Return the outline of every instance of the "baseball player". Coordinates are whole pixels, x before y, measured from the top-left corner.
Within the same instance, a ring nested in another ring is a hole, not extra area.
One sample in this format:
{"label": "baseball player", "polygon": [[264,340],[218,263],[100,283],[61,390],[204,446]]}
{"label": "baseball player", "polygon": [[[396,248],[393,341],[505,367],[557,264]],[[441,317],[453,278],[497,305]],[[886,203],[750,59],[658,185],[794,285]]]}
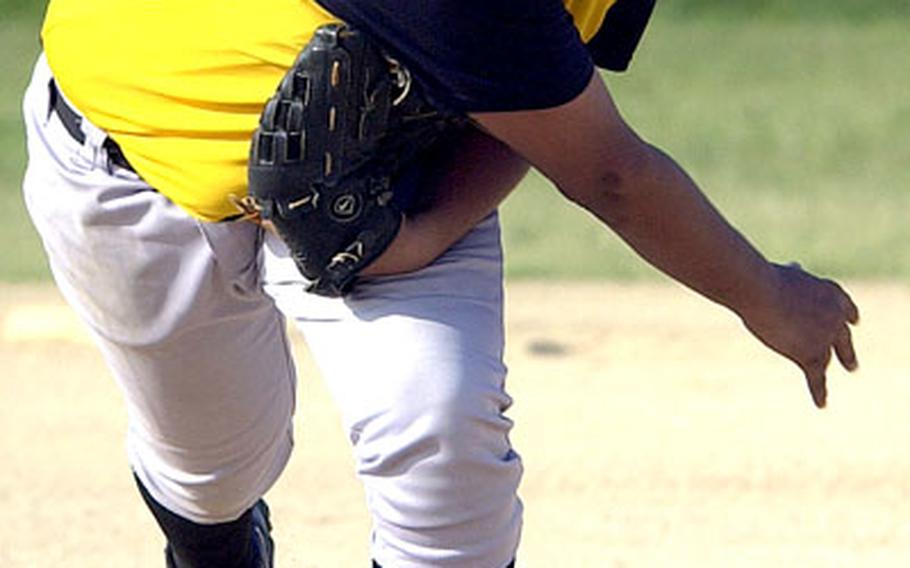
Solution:
{"label": "baseball player", "polygon": [[373,520],[371,551],[376,567],[499,567],[514,566],[523,510],[516,493],[523,466],[509,442],[502,323],[502,258],[496,208],[532,163],[570,200],[593,214],[658,269],[739,315],[756,338],[800,366],[817,407],[826,404],[826,369],[833,352],[847,370],[857,366],[848,326],[859,318],[853,302],[836,284],[767,260],[727,223],[674,160],[641,139],[620,116],[596,68],[625,70],[654,8],[650,0],[262,0],[255,2],[96,0],[50,0],[42,34],[44,50],[24,98],[29,157],[23,192],[61,292],[89,326],[120,388],[128,411],[128,458],[142,496],[166,536],[166,564],[171,567],[268,567],[273,557],[268,510],[262,499],[289,458],[296,377],[284,328],[287,317],[302,331],[340,410]]}

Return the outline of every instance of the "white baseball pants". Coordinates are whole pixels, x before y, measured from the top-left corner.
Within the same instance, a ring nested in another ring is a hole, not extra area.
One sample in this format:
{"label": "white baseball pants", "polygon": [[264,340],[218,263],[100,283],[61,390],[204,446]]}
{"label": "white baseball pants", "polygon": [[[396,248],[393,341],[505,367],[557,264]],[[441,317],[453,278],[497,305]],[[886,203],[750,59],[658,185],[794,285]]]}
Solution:
{"label": "white baseball pants", "polygon": [[408,275],[369,279],[343,300],[306,295],[301,278],[280,242],[248,223],[204,223],[193,219],[127,169],[110,167],[102,145],[106,133],[83,120],[84,145],[72,138],[48,106],[49,71],[42,57],[23,101],[30,157],[23,187],[28,209],[39,232],[59,289],[91,330],[123,394],[129,417],[127,444],[130,465],[154,498],[173,512],[199,524],[232,521],[264,494],[279,476],[290,455],[296,376],[285,330],[285,317],[300,327],[341,412],[374,522],[373,557],[386,568],[449,567],[501,568],[513,559],[519,536],[522,509],[516,494],[522,467],[507,438],[512,423],[503,414],[511,402],[504,389],[501,260],[498,220],[492,215],[430,267]]}

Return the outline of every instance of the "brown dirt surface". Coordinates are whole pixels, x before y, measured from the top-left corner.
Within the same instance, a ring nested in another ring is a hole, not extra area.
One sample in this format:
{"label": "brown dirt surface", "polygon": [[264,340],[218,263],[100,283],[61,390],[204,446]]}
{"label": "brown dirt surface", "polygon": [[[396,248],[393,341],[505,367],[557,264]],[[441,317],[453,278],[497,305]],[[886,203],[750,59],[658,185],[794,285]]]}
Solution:
{"label": "brown dirt surface", "polygon": [[[517,283],[508,285],[507,327],[514,444],[525,460],[521,494],[527,510],[519,567],[910,566],[910,348],[910,286],[857,283],[849,287],[864,315],[855,335],[862,368],[854,375],[831,369],[829,409],[815,411],[797,369],[753,341],[734,316],[676,286]],[[0,289],[0,402],[0,567],[163,567],[160,536],[132,486],[123,450],[125,415],[117,390],[81,327],[51,288],[3,285]],[[369,524],[337,415],[298,336],[293,342],[301,372],[295,457],[268,498],[273,510],[279,567],[350,568],[367,567]]]}

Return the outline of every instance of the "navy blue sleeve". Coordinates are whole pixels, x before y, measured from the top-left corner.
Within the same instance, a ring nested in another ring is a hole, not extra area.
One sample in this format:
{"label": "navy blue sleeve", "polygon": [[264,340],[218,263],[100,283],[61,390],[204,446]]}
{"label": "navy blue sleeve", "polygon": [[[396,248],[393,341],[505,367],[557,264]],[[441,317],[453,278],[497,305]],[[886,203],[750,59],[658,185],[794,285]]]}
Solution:
{"label": "navy blue sleeve", "polygon": [[597,66],[614,71],[625,71],[628,67],[653,11],[656,0],[618,0],[608,11],[600,28],[593,38],[588,42],[587,46]]}
{"label": "navy blue sleeve", "polygon": [[593,72],[594,64],[561,0],[316,0],[333,14],[370,35],[408,67],[429,98],[437,105],[459,113],[526,110],[554,107],[572,100],[585,88]]}

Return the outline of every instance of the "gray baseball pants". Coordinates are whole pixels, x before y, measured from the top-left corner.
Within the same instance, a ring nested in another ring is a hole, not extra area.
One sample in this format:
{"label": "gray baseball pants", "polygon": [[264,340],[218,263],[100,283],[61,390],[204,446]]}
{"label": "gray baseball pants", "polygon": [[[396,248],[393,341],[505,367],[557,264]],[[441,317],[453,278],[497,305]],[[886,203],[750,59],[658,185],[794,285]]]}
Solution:
{"label": "gray baseball pants", "polygon": [[504,414],[511,402],[504,389],[501,254],[497,217],[488,218],[431,266],[409,275],[368,279],[345,299],[328,299],[305,294],[301,278],[281,243],[250,223],[206,223],[195,220],[129,170],[110,165],[102,144],[107,134],[84,120],[82,145],[66,131],[48,105],[49,71],[42,57],[24,99],[29,161],[23,187],[28,210],[42,239],[57,286],[92,333],[121,391],[128,411],[128,463],[155,500],[182,517],[201,524],[233,520],[260,498],[279,476],[291,453],[296,375],[284,323],[289,319],[302,331],[343,417],[374,523],[371,555],[382,565],[395,568],[440,567],[499,568],[514,559],[521,523],[521,505],[516,495],[522,464],[507,439],[512,424]]}

